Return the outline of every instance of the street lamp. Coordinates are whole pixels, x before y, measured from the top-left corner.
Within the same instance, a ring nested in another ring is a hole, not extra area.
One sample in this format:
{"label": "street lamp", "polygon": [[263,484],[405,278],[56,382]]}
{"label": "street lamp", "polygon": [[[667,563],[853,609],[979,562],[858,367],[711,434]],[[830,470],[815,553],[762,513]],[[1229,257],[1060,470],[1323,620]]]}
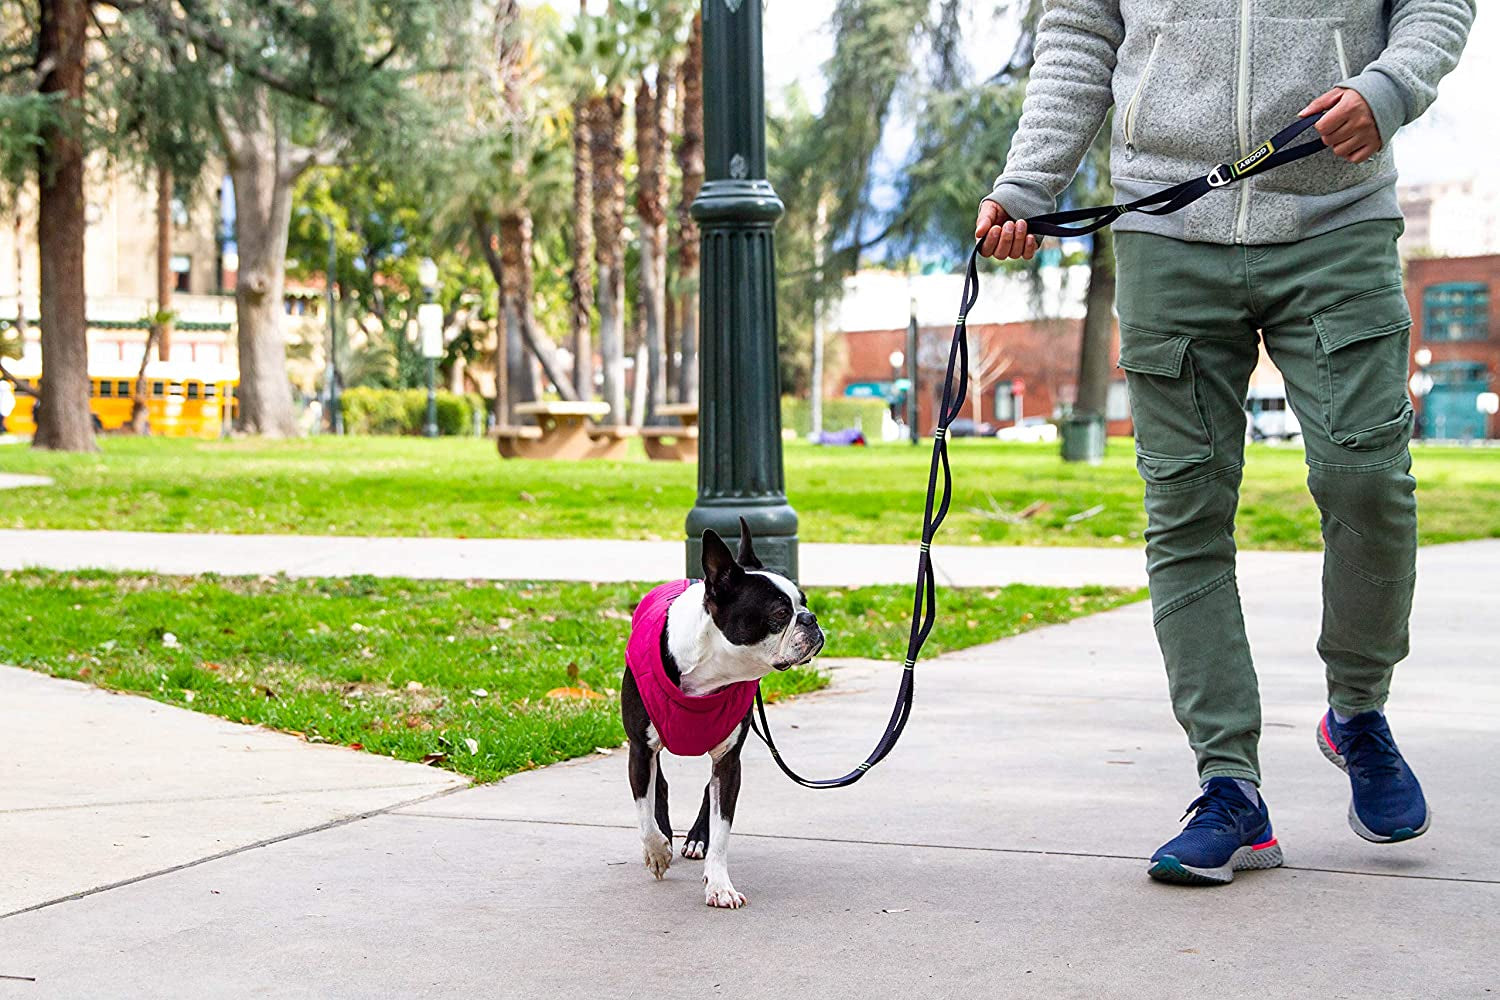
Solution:
{"label": "street lamp", "polygon": [[426,416],[423,427],[423,436],[433,438],[438,436],[435,389],[436,362],[443,355],[442,306],[434,301],[438,283],[438,267],[430,257],[424,257],[419,264],[418,279],[424,294],[424,301],[418,311],[418,323],[422,353],[427,361],[427,401]]}
{"label": "street lamp", "polygon": [[888,361],[893,371],[893,380],[899,380],[901,376],[901,371],[905,361],[905,354],[901,351],[897,350],[890,353],[888,357]]}
{"label": "street lamp", "polygon": [[710,527],[728,539],[737,536],[741,516],[750,525],[762,563],[794,579],[797,575],[797,515],[785,498],[776,329],[774,226],[785,208],[766,178],[762,6],[758,0],[705,0],[702,6],[705,181],[690,211],[700,226],[700,409],[697,501],[686,519],[686,560],[688,576],[701,574],[701,534]]}

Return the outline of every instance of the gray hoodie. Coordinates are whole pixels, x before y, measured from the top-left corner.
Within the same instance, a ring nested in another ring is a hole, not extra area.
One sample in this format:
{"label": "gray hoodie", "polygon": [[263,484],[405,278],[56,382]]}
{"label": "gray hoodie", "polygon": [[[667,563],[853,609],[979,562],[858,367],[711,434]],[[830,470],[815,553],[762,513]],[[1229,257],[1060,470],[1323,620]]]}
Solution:
{"label": "gray hoodie", "polygon": [[1057,196],[1071,179],[1113,104],[1111,168],[1117,202],[1127,202],[1245,155],[1292,121],[1311,100],[1336,85],[1357,91],[1372,109],[1384,147],[1364,164],[1352,164],[1327,151],[1209,194],[1183,211],[1168,216],[1124,215],[1114,227],[1202,242],[1264,244],[1294,241],[1368,219],[1399,218],[1390,137],[1433,103],[1439,80],[1456,65],[1476,11],[1473,0],[1270,0],[1046,0],[1021,119],[1007,162],[989,197],[1017,219],[1055,211]]}

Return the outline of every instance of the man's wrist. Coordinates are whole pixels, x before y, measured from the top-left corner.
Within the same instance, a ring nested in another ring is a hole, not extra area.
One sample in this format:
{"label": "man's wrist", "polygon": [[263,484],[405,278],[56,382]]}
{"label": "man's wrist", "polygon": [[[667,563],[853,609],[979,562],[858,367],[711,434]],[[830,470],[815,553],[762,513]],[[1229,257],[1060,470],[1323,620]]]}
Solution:
{"label": "man's wrist", "polygon": [[983,199],[998,204],[1011,219],[1026,219],[1055,211],[1056,201],[1044,185],[1024,179],[1002,176],[997,180],[992,192]]}
{"label": "man's wrist", "polygon": [[1395,133],[1407,120],[1405,95],[1399,84],[1385,74],[1373,69],[1368,69],[1362,73],[1337,84],[1338,88],[1350,90],[1358,94],[1368,106],[1374,119],[1383,146],[1388,146]]}

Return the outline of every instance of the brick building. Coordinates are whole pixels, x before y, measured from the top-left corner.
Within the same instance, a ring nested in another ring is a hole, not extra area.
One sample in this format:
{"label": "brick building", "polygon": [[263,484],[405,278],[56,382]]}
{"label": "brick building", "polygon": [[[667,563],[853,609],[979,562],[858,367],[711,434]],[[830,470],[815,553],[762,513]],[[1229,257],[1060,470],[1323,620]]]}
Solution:
{"label": "brick building", "polygon": [[[1052,419],[1068,413],[1076,399],[1076,380],[1087,280],[1086,268],[1048,268],[1038,289],[1023,276],[1002,271],[986,274],[968,322],[971,370],[995,369],[978,400],[978,418],[1005,428],[1020,418]],[[914,309],[918,320],[918,428],[925,434],[933,427],[962,275],[935,274],[909,277],[888,272],[862,272],[849,279],[838,319],[843,364],[831,373],[824,391],[836,396],[856,384],[887,385],[906,374],[892,369],[891,356],[907,350],[906,319]],[[1131,427],[1122,371],[1112,372],[1108,409],[1110,435],[1130,435]],[[977,416],[972,385],[970,400],[962,416]],[[1118,333],[1116,328],[1110,359],[1118,355]],[[1018,398],[1012,390],[1017,379],[1024,389]]]}
{"label": "brick building", "polygon": [[1413,319],[1410,371],[1415,377],[1414,388],[1429,388],[1427,392],[1414,395],[1418,437],[1466,440],[1500,437],[1500,417],[1483,413],[1477,408],[1482,394],[1500,390],[1500,298],[1500,255],[1470,257],[1413,259],[1407,262],[1406,292]]}

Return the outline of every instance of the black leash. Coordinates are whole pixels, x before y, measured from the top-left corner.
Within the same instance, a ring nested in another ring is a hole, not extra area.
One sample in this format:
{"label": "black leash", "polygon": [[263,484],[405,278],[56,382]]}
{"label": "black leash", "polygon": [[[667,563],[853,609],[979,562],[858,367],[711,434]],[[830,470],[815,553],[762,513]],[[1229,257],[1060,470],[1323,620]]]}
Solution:
{"label": "black leash", "polygon": [[[840,778],[805,779],[787,765],[773,740],[759,687],[749,722],[758,737],[765,743],[778,767],[795,783],[813,789],[839,788],[854,784],[892,751],[911,714],[916,660],[936,621],[935,578],[931,556],[932,539],[948,513],[952,492],[952,477],[947,446],[949,426],[959,415],[966,398],[968,374],[967,316],[979,297],[978,265],[980,240],[968,256],[959,312],[954,328],[942,390],[929,473],[908,648],[896,701],[885,730],[864,762]],[[1322,117],[1320,113],[1297,121],[1238,161],[1216,165],[1207,175],[1159,191],[1130,203],[1050,213],[1027,220],[1029,233],[1040,236],[1083,236],[1102,228],[1128,212],[1162,215],[1177,211],[1215,189],[1326,149],[1321,140],[1288,146]],[[943,492],[937,491],[940,474]]]}

